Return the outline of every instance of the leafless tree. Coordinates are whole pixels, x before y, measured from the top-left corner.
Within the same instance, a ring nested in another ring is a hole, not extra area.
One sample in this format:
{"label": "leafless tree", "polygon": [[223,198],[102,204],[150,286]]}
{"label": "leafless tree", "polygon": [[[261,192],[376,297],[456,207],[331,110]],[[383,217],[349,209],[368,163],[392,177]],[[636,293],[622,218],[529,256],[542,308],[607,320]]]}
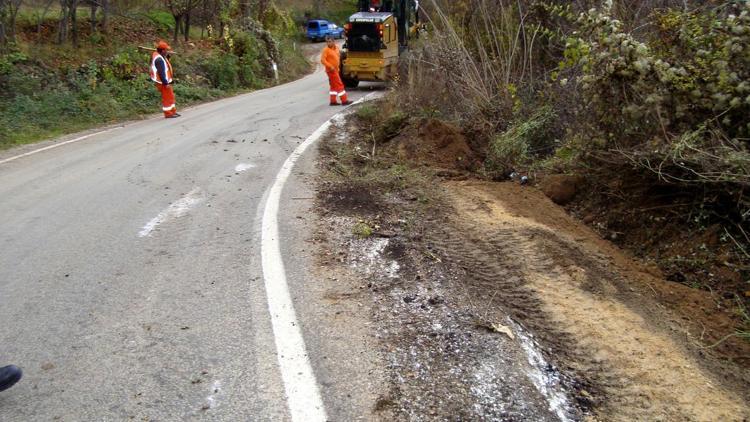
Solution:
{"label": "leafless tree", "polygon": [[175,20],[175,27],[173,35],[173,43],[177,43],[181,30],[184,35],[185,42],[189,40],[190,20],[191,13],[201,4],[201,0],[163,0],[165,5],[170,11]]}
{"label": "leafless tree", "polygon": [[81,4],[90,6],[90,16],[91,34],[96,33],[99,27],[97,20],[97,13],[100,8],[102,11],[102,19],[100,27],[102,32],[106,32],[107,25],[109,16],[109,11],[110,5],[108,0],[81,0]]}
{"label": "leafless tree", "polygon": [[5,25],[7,13],[8,4],[8,0],[0,0],[0,47],[7,45],[7,38]]}
{"label": "leafless tree", "polygon": [[35,13],[37,30],[36,28],[37,35],[40,35],[42,30],[42,25],[46,16],[55,0],[45,0],[41,12],[38,11]]}
{"label": "leafless tree", "polygon": [[0,0],[0,45],[7,45],[8,42],[15,42],[15,25],[18,12],[22,4],[22,0]]}
{"label": "leafless tree", "polygon": [[68,37],[68,27],[69,15],[68,10],[69,0],[59,0],[60,8],[60,18],[58,24],[57,43],[61,44],[67,41]]}

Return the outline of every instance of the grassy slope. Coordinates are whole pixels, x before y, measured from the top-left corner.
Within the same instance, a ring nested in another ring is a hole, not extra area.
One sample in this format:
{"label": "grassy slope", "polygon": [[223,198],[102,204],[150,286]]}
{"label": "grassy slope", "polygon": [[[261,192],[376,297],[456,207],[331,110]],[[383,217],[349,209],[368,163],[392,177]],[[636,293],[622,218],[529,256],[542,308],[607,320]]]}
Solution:
{"label": "grassy slope", "polygon": [[[159,96],[147,76],[147,64],[151,53],[137,50],[137,46],[150,46],[156,39],[169,38],[169,28],[164,23],[172,17],[162,12],[129,18],[117,17],[112,20],[108,37],[89,34],[89,23],[82,8],[80,14],[81,45],[79,49],[54,44],[55,21],[48,18],[37,35],[35,21],[30,11],[19,19],[19,42],[14,52],[0,57],[0,150],[105,124],[159,112]],[[236,48],[243,40],[235,39],[233,51],[227,52],[226,44],[220,40],[199,40],[199,30],[192,33],[194,42],[174,46],[181,53],[172,59],[177,81],[175,88],[178,104],[183,107],[197,102],[208,101],[273,84],[257,58],[263,56],[262,47],[252,39],[245,38],[243,53]],[[281,39],[282,58],[280,80],[291,80],[308,71],[309,67],[300,50],[293,48],[293,39]]]}

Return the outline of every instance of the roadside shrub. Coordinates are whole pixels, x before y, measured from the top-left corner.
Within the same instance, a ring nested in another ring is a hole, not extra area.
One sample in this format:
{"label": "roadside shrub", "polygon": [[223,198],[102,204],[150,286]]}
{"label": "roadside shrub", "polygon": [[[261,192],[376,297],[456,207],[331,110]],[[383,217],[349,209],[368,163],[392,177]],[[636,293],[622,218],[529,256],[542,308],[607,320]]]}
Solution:
{"label": "roadside shrub", "polygon": [[231,52],[236,56],[241,58],[246,56],[257,60],[260,47],[257,40],[248,33],[243,31],[237,31],[232,34],[233,41],[231,47]]}
{"label": "roadside shrub", "polygon": [[495,136],[491,141],[488,148],[487,155],[484,165],[485,170],[491,177],[502,178],[514,169],[524,165],[529,165],[532,159],[549,151],[554,143],[554,135],[551,130],[555,115],[551,108],[544,107],[526,119],[521,119],[516,123],[512,124],[509,129]]}
{"label": "roadside shrub", "polygon": [[248,57],[244,57],[239,60],[239,81],[241,85],[246,88],[259,88],[263,86],[263,80],[257,76],[260,72],[258,61]]}
{"label": "roadside shrub", "polygon": [[[112,78],[115,78],[123,80],[130,80],[135,78],[140,70],[145,66],[143,54],[132,48],[120,52],[114,55],[110,61],[108,71]],[[106,76],[105,79],[109,79]]]}
{"label": "roadside shrub", "polygon": [[357,109],[356,114],[362,121],[369,123],[373,123],[377,117],[378,111],[374,106],[366,104]]}
{"label": "roadside shrub", "polygon": [[405,112],[397,111],[388,116],[378,128],[378,138],[382,140],[389,140],[397,136],[404,127],[408,121],[408,117]]}
{"label": "roadside shrub", "polygon": [[312,68],[303,51],[298,45],[297,41],[288,38],[280,40],[279,47],[281,56],[281,60],[278,65],[279,71],[279,75],[281,82],[289,81],[292,80],[300,75],[311,72]]}
{"label": "roadside shrub", "polygon": [[578,81],[593,103],[591,109],[607,131],[625,129],[630,133],[664,137],[667,133],[675,131],[683,132],[709,121],[732,138],[747,136],[750,130],[746,117],[750,110],[750,3],[735,8],[715,9],[708,12],[686,12],[671,10],[659,13],[655,18],[658,31],[651,40],[641,41],[622,30],[622,23],[610,16],[607,9],[593,9],[578,18],[583,36],[571,37],[566,46],[564,66],[570,64],[579,65],[582,71]]}
{"label": "roadside shrub", "polygon": [[368,238],[372,236],[374,232],[372,227],[363,221],[359,221],[353,228],[352,231],[353,235],[360,239],[364,239]]}
{"label": "roadside shrub", "polygon": [[262,17],[263,26],[278,37],[291,38],[298,35],[298,27],[295,23],[291,15],[288,11],[284,11],[280,9],[273,3],[267,10],[265,16]]}
{"label": "roadside shrub", "polygon": [[747,141],[750,134],[750,44],[750,4],[727,2],[721,7],[699,12],[668,10],[655,14],[655,31],[643,40],[623,31],[621,22],[611,16],[609,8],[593,9],[580,15],[577,20],[581,30],[567,41],[562,70],[573,67],[579,72],[575,82],[589,102],[579,116],[594,131],[593,136],[604,139],[603,145],[591,147],[599,157],[615,151],[625,163],[647,169],[661,180],[683,186],[703,186],[717,197],[734,204],[714,204],[726,209],[720,213],[732,221],[745,224],[750,216],[750,201],[744,193],[750,186],[750,152]]}
{"label": "roadside shrub", "polygon": [[237,88],[239,84],[238,69],[239,59],[234,55],[222,52],[220,52],[208,57],[203,63],[203,69],[207,78],[210,82],[212,87],[224,90],[232,90]]}

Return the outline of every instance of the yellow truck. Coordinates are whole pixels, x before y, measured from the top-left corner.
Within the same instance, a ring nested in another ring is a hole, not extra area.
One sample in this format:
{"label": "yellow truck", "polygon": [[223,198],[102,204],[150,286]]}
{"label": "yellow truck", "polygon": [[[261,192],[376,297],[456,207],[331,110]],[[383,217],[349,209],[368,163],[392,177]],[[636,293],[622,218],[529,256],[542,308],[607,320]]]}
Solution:
{"label": "yellow truck", "polygon": [[344,27],[345,31],[346,41],[342,50],[342,62],[341,74],[344,84],[349,88],[357,87],[360,81],[386,82],[392,79],[397,73],[399,55],[405,50],[408,45],[410,28],[412,24],[411,20],[416,11],[416,4],[414,0],[386,1],[381,4],[374,0],[370,2],[360,2],[360,11],[352,15]]}

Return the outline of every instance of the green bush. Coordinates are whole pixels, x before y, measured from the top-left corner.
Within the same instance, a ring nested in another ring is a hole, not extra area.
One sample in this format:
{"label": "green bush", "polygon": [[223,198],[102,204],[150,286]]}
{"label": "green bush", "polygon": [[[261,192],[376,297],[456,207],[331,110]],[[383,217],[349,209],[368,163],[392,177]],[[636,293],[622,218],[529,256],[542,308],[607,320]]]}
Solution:
{"label": "green bush", "polygon": [[495,136],[489,144],[484,166],[486,172],[494,177],[502,177],[518,166],[530,164],[532,158],[542,155],[552,149],[554,144],[553,123],[556,117],[555,112],[549,107],[543,107],[528,118],[522,119],[510,125],[509,129]]}
{"label": "green bush", "polygon": [[161,31],[169,31],[174,30],[175,25],[175,21],[173,16],[169,12],[165,11],[153,11],[146,14],[145,16],[155,24],[158,26]]}
{"label": "green bush", "polygon": [[706,12],[686,12],[670,10],[657,15],[656,20],[658,32],[649,40],[642,41],[623,31],[621,22],[611,17],[608,10],[592,10],[581,15],[578,20],[583,36],[573,37],[567,42],[563,66],[578,65],[582,71],[578,81],[592,103],[590,108],[607,131],[626,129],[629,133],[650,136],[662,136],[666,133],[691,131],[708,122],[724,131],[730,138],[747,137],[750,132],[750,124],[746,118],[750,113],[750,42],[750,4],[744,3],[738,16],[716,9]]}
{"label": "green bush", "polygon": [[363,121],[370,123],[374,122],[378,114],[378,110],[374,106],[366,104],[359,108],[356,112],[357,117],[358,117]]}
{"label": "green bush", "polygon": [[249,33],[242,31],[237,31],[232,34],[231,38],[233,39],[231,51],[234,55],[241,58],[244,57],[248,57],[255,60],[259,56],[260,46],[256,38],[252,37]]}
{"label": "green bush", "polygon": [[[642,39],[624,31],[622,23],[611,16],[607,8],[591,10],[580,15],[577,22],[580,27],[579,35],[568,39],[562,70],[575,66],[580,72],[576,81],[589,102],[580,115],[597,132],[591,135],[605,138],[604,148],[617,151],[630,162],[652,171],[662,179],[683,184],[705,184],[730,183],[743,190],[750,188],[750,152],[746,141],[750,135],[750,56],[750,3],[728,3],[724,7],[703,11],[687,12],[679,10],[667,10],[655,15],[655,31]],[[741,195],[735,202],[750,209],[750,202]]]}
{"label": "green bush", "polygon": [[222,52],[219,52],[207,58],[203,63],[203,68],[206,76],[211,83],[212,87],[224,90],[234,90],[239,86],[238,67],[239,59],[234,55]]}
{"label": "green bush", "polygon": [[279,48],[281,56],[281,60],[279,64],[279,71],[281,82],[289,81],[311,71],[311,66],[304,54],[303,50],[299,46],[297,41],[292,38],[281,39],[279,44]]}

